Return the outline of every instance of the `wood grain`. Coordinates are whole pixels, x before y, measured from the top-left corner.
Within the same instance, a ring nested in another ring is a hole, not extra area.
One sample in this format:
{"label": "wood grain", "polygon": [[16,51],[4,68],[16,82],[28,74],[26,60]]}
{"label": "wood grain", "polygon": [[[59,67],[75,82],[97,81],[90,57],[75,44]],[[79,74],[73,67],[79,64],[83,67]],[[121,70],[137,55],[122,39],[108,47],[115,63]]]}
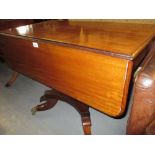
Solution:
{"label": "wood grain", "polygon": [[132,69],[132,61],[127,60],[104,55],[102,54],[74,48],[62,46],[46,42],[40,41],[37,42],[39,47],[35,49],[32,44],[33,40],[29,39],[25,39],[8,36],[1,35],[2,42],[5,43],[3,50],[5,50],[5,58],[12,69],[29,77],[57,90],[78,100],[94,108],[111,116],[119,116],[124,112],[128,90]]}
{"label": "wood grain", "polygon": [[119,23],[99,22],[95,22],[73,21],[48,21],[46,22],[42,22],[42,23],[25,26],[17,28],[13,28],[2,32],[18,36],[16,35],[22,36],[41,39],[53,41],[57,42],[62,43],[78,46],[96,49],[104,51],[111,53],[113,53],[113,55],[125,55],[129,57],[133,60],[150,41],[153,38],[155,30],[155,26],[153,25],[141,24],[131,24]]}
{"label": "wood grain", "polygon": [[[8,29],[0,32],[0,42],[5,58],[12,69],[44,84],[55,89],[92,107],[111,116],[120,116],[125,110],[129,86],[133,70],[134,72],[154,45],[154,41],[153,37],[155,32],[155,25],[139,24],[111,23],[109,22],[70,21],[51,21]],[[38,48],[33,47],[33,42],[38,43]]]}

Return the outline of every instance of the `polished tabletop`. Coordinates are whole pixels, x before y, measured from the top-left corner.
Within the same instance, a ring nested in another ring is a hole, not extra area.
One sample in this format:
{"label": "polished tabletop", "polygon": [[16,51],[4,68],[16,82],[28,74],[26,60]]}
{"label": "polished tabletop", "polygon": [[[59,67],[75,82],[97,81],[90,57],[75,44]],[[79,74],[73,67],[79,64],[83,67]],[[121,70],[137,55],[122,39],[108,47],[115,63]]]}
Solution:
{"label": "polished tabletop", "polygon": [[[146,55],[150,50],[151,46],[153,50],[153,44],[152,40],[154,36],[155,29],[155,25],[135,24],[131,24],[102,22],[80,21],[72,21],[53,20],[45,22],[18,27],[0,31],[0,43],[3,45],[2,48],[6,61],[13,70],[58,91],[100,111],[114,117],[122,115],[125,111],[131,79],[134,71],[135,71]],[[121,58],[115,57],[119,54],[123,56]],[[129,57],[135,60],[134,61],[128,59]]]}
{"label": "polished tabletop", "polygon": [[0,33],[18,36],[22,36],[31,38],[48,40],[51,41],[65,44],[66,45],[71,45],[88,48],[95,49],[102,51],[111,52],[115,55],[116,54],[125,55],[133,59],[137,56],[140,52],[151,40],[154,36],[155,29],[155,25],[143,24],[137,24],[106,22],[79,21],[72,21],[54,20],[50,20],[45,22],[18,27],[0,31]]}

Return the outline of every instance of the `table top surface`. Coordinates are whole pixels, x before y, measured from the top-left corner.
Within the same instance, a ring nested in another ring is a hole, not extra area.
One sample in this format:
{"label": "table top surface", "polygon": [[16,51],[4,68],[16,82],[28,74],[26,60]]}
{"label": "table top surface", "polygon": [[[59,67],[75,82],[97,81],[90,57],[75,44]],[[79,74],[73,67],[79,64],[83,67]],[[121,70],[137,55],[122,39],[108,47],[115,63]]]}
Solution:
{"label": "table top surface", "polygon": [[21,36],[36,39],[41,39],[55,42],[62,43],[66,45],[71,45],[80,47],[84,47],[94,49],[101,51],[105,51],[109,53],[124,55],[133,59],[137,56],[146,45],[151,41],[154,36],[155,29],[155,25],[147,24],[137,24],[125,23],[107,22],[103,22],[81,21],[73,21],[53,20],[48,21],[19,27],[7,29],[7,30],[0,31],[0,34],[7,34],[17,36]]}

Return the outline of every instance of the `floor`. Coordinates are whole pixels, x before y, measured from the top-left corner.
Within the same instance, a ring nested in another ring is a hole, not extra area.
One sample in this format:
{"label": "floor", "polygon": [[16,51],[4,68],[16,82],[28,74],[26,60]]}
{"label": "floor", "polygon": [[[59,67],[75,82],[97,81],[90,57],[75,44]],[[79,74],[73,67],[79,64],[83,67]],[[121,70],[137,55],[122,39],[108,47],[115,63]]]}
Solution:
{"label": "floor", "polygon": [[[82,135],[83,133],[80,117],[76,110],[72,107],[65,103],[60,100],[57,105],[52,109],[47,111],[41,112],[36,113],[36,115],[31,115],[31,108],[36,105],[39,101],[40,96],[43,95],[44,91],[50,89],[45,86],[22,75],[18,77],[17,81],[9,88],[4,87],[5,84],[10,77],[13,71],[7,66],[3,63],[0,63],[0,134],[3,135]],[[107,116],[93,109],[90,109],[92,124],[92,134],[97,135],[124,135],[126,128],[126,123],[130,109],[129,107],[127,113],[123,118],[119,119],[115,119]]]}

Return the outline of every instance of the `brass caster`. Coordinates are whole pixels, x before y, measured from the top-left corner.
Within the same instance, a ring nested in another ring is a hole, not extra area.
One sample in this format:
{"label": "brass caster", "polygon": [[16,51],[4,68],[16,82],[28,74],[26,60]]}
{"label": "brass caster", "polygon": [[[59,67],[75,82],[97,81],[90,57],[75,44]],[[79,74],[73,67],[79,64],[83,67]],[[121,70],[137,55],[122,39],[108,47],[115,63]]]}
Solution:
{"label": "brass caster", "polygon": [[91,126],[83,126],[84,135],[91,135]]}
{"label": "brass caster", "polygon": [[37,107],[33,107],[31,110],[32,115],[35,115],[37,111]]}

